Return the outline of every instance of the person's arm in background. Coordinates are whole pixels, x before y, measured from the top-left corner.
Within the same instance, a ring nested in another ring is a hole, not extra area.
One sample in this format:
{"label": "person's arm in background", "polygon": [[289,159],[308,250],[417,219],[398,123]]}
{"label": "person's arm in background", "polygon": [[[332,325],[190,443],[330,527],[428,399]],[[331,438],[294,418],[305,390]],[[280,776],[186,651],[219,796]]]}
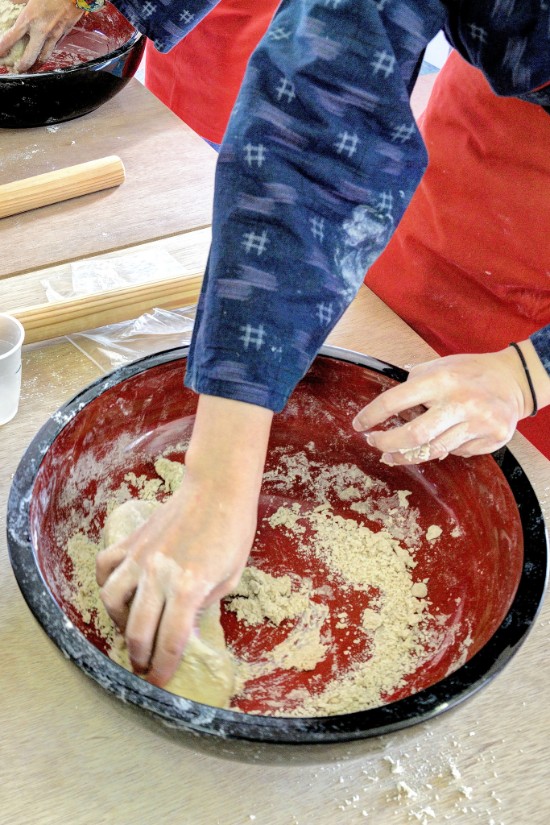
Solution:
{"label": "person's arm in background", "polygon": [[[514,295],[511,285],[519,283],[515,273],[502,268],[503,256],[533,243],[537,231],[545,233],[548,210],[542,200],[547,165],[542,148],[545,138],[540,121],[549,120],[540,107],[550,108],[550,51],[548,47],[550,9],[518,7],[505,17],[497,6],[464,3],[459,11],[450,14],[444,29],[448,40],[471,65],[467,71],[451,69],[454,87],[445,80],[434,107],[428,139],[434,172],[427,175],[420,201],[411,207],[400,241],[386,263],[382,256],[375,281],[383,294],[397,296],[392,308],[410,306],[409,319],[425,319],[425,329],[433,330],[436,340],[459,353],[461,348],[450,344],[468,336],[469,315],[466,302],[454,304],[453,296],[460,293],[460,284],[468,284],[470,266],[474,285],[483,272],[480,253],[500,261],[500,274],[487,292],[489,308],[492,295]],[[444,457],[449,451],[464,456],[494,451],[511,439],[518,421],[531,415],[534,406],[531,388],[519,354],[507,345],[503,312],[492,321],[500,332],[485,332],[494,345],[483,347],[484,325],[491,326],[490,309],[484,322],[470,333],[484,355],[452,355],[414,368],[407,383],[382,395],[358,415],[354,423],[358,430],[370,431],[368,440],[384,453],[383,460],[400,464]],[[550,303],[544,282],[544,240],[540,251],[531,253],[535,277],[531,292],[528,286],[519,292],[514,310],[525,316],[518,342],[530,375],[538,410],[550,404]],[[515,112],[514,141],[508,152],[517,156],[517,167],[506,185],[521,192],[523,176],[539,189],[539,211],[529,200],[528,183],[523,183],[528,206],[523,208],[520,194],[505,204],[499,176],[507,177],[499,153],[506,157],[506,119],[511,112]],[[407,425],[383,433],[371,431],[390,416],[408,410],[417,404],[424,404],[430,410]],[[523,217],[532,216],[533,235],[523,237],[522,222],[511,219],[500,250],[496,228],[515,207]],[[468,174],[485,155],[489,198],[475,200],[481,181],[468,182]],[[399,296],[391,276],[403,269],[412,274],[412,297]],[[484,126],[492,116],[498,121],[502,110],[503,122],[497,145],[488,147]],[[523,135],[530,133],[529,118],[533,118],[540,153],[523,142]],[[473,220],[477,220],[482,252],[466,249],[477,242],[470,235]],[[465,272],[445,289],[444,278],[462,264]],[[510,95],[540,105],[520,108],[505,99]],[[550,447],[550,432],[539,428],[543,451]],[[476,291],[472,300],[472,316],[479,320],[483,311],[473,307],[483,292]],[[440,256],[442,272],[430,280],[430,269],[438,265],[433,256]],[[538,313],[531,315],[530,298],[538,293]],[[481,69],[485,81],[480,85],[471,66]],[[416,282],[415,265],[423,272],[422,289]],[[527,264],[519,252],[518,270],[525,273]],[[427,299],[424,308],[412,307],[412,299],[421,302],[424,295]],[[460,217],[470,197],[471,209]],[[514,266],[513,253],[507,261],[511,270]],[[449,141],[450,137],[457,141],[455,153]],[[459,331],[445,333],[453,323]],[[445,320],[437,318],[444,305]],[[526,338],[538,325],[544,328]],[[439,299],[429,296],[430,285]],[[449,106],[445,112],[445,88]],[[450,98],[454,91],[457,103]]]}
{"label": "person's arm in background", "polygon": [[83,13],[76,5],[73,0],[18,0],[11,0],[16,4],[21,5],[21,12],[14,25],[4,34],[0,38],[0,57],[5,56],[16,42],[26,35],[29,39],[23,55],[13,68],[14,72],[25,72],[38,60],[44,61],[49,57],[59,40],[72,29]]}
{"label": "person's arm in background", "polygon": [[530,336],[529,341],[522,343],[522,350],[527,361],[532,377],[539,408],[546,406],[550,403],[550,323],[548,325]]}
{"label": "person's arm in background", "polygon": [[[284,1],[252,59],[223,144],[216,174],[212,244],[187,370],[187,383],[201,395],[187,462],[191,470],[170,502],[170,524],[155,522],[98,557],[98,578],[109,614],[124,628],[134,666],[159,685],[172,675],[198,611],[209,601],[227,593],[246,560],[252,544],[261,474],[272,411],[281,409],[362,282],[369,261],[382,251],[424,171],[426,154],[409,106],[409,93],[420,54],[442,24],[443,6],[438,2],[401,3],[397,11],[388,4],[386,15],[373,0],[343,0],[339,3]],[[165,18],[156,28],[144,20],[147,35],[158,41],[169,28]],[[239,443],[248,431],[258,433],[241,460]],[[137,3],[116,2],[126,17],[137,11]]]}
{"label": "person's arm in background", "polygon": [[[44,62],[50,56],[60,39],[70,31],[82,16],[83,11],[76,6],[75,0],[11,0],[15,4],[24,6],[14,25],[0,37],[0,58],[5,56],[16,42],[25,36],[29,38],[23,55],[13,68],[14,73],[24,73],[38,61]],[[175,0],[172,5],[173,18],[166,31],[159,27],[156,34],[158,48],[162,50],[167,49],[185,36],[220,0],[185,0],[185,3]],[[140,28],[140,21],[145,21],[152,16],[142,2],[128,3],[115,1],[113,5],[117,6],[130,22]]]}

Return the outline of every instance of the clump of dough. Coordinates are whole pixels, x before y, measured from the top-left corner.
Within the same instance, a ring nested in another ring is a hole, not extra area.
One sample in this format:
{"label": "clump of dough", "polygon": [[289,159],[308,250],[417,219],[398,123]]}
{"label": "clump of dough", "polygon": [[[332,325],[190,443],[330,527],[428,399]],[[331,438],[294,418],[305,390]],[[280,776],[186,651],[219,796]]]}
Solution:
{"label": "clump of dough", "polygon": [[440,537],[442,533],[442,528],[437,525],[433,524],[428,527],[426,533],[426,537],[427,541],[432,542],[436,539]]}
{"label": "clump of dough", "polygon": [[118,543],[127,537],[140,527],[144,525],[152,513],[160,504],[155,501],[143,501],[134,499],[130,499],[114,509],[106,519],[103,534],[103,544],[105,548]]}
{"label": "clump of dough", "polygon": [[[0,36],[9,30],[15,23],[23,7],[21,5],[12,3],[11,0],[0,0]],[[0,58],[0,65],[4,65],[12,67],[19,61],[23,54],[29,39],[25,34],[21,39],[17,41],[6,55]]]}
{"label": "clump of dough", "polygon": [[[235,689],[235,672],[233,660],[226,646],[222,627],[220,621],[220,604],[216,603],[204,611],[199,622],[198,635],[192,635],[187,644],[180,664],[175,674],[165,686],[165,690],[191,700],[217,707],[228,708]],[[117,636],[109,657],[128,670],[132,670],[127,649],[122,636]]]}
{"label": "clump of dough", "polygon": [[235,612],[240,620],[251,626],[262,624],[265,619],[277,626],[287,619],[292,619],[302,615],[309,605],[309,597],[304,591],[292,592],[292,585],[291,578],[287,575],[275,577],[251,565],[244,570],[240,581],[227,600],[227,606],[231,611]]}
{"label": "clump of dough", "polygon": [[[220,621],[220,606],[219,602],[204,610],[199,621],[198,635],[192,634],[187,644],[178,670],[164,688],[169,691],[186,698],[202,703],[224,708],[228,707],[235,688],[235,676],[233,659],[226,647],[223,630]],[[132,499],[115,508],[106,519],[103,538],[105,546],[123,540],[144,524],[154,510],[163,506],[155,502]],[[124,639],[118,635],[111,651],[112,659],[127,669],[132,670]]]}
{"label": "clump of dough", "polygon": [[163,480],[165,490],[170,493],[174,493],[180,486],[183,480],[186,470],[185,465],[179,462],[173,461],[161,456],[155,462],[154,466],[157,473]]}

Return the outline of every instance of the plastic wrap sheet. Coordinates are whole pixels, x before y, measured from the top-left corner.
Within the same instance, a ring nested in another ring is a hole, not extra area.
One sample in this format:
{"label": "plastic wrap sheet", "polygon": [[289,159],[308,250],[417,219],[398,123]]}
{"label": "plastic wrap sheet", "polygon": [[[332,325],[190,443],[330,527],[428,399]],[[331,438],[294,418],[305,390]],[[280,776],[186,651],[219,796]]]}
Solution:
{"label": "plastic wrap sheet", "polygon": [[[117,323],[93,330],[68,336],[68,340],[103,371],[107,372],[121,365],[154,353],[189,343],[194,323],[195,306],[172,310],[167,310],[156,308],[134,320]],[[53,302],[65,299],[81,297],[107,290],[127,287],[183,275],[187,270],[166,250],[155,248],[108,258],[87,259],[73,262],[69,271],[54,276],[42,282],[48,301]]]}
{"label": "plastic wrap sheet", "polygon": [[54,275],[49,279],[41,282],[46,292],[47,301],[53,302],[64,299],[81,297],[102,291],[139,285],[157,280],[184,275],[187,269],[165,250],[157,247],[107,258],[92,258],[72,262],[68,272]]}
{"label": "plastic wrap sheet", "polygon": [[74,334],[68,337],[71,342],[103,371],[107,371],[153,353],[184,345],[190,342],[194,322],[195,306],[170,311],[157,308],[131,321],[110,325],[91,331]]}

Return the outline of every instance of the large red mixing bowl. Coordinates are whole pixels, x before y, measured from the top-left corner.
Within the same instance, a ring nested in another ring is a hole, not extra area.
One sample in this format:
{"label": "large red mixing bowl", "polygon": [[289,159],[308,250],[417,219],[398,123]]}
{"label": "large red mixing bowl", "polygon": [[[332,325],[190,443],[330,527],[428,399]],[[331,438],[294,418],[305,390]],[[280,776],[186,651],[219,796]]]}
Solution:
{"label": "large red mixing bowl", "polygon": [[[327,683],[349,648],[361,655],[361,634],[357,633],[366,593],[350,594],[320,561],[305,560],[292,533],[275,531],[265,519],[282,504],[311,508],[319,503],[301,478],[282,489],[266,476],[262,493],[254,563],[276,576],[289,572],[310,577],[319,600],[330,599],[332,644],[327,657],[312,671],[279,671],[251,686],[238,706],[242,712],[209,707],[173,695],[124,670],[107,657],[108,645],[92,618],[82,615],[75,594],[74,568],[66,552],[67,536],[87,518],[89,539],[98,540],[105,518],[107,502],[129,471],[154,477],[152,462],[160,452],[181,460],[194,418],[197,397],[183,386],[186,350],[175,350],[147,357],[100,379],[55,413],[36,436],[22,460],[13,481],[8,507],[8,535],[12,566],[25,599],[45,631],[71,660],[111,693],[184,733],[205,734],[192,742],[210,747],[223,740],[223,751],[247,759],[246,741],[255,742],[254,758],[270,758],[278,746],[294,745],[282,757],[312,758],[309,746],[315,743],[318,757],[327,758],[331,746],[393,731],[420,722],[456,705],[488,682],[515,653],[534,621],[545,589],[547,546],[542,512],[525,474],[508,450],[498,457],[457,458],[410,467],[387,467],[350,424],[355,413],[375,395],[406,376],[403,371],[366,356],[326,347],[297,388],[283,413],[275,417],[266,470],[277,470],[283,459],[307,450],[327,469],[349,462],[376,481],[369,495],[371,514],[357,512],[342,498],[330,501],[339,514],[379,530],[372,513],[384,509],[389,490],[408,490],[417,510],[420,533],[415,580],[429,579],[429,599],[441,631],[437,649],[379,707],[332,716],[303,718],[269,715],[274,702],[284,715],[290,691]],[[279,642],[287,629],[247,629],[226,609],[222,616],[227,641],[239,653]],[[425,534],[432,523],[443,528],[439,540],[430,542]],[[345,631],[338,624],[340,604],[352,619]]]}
{"label": "large red mixing bowl", "polygon": [[37,127],[66,121],[92,112],[123,89],[136,72],[145,49],[145,40],[112,4],[106,3],[104,9],[83,16],[74,29],[61,41],[48,61],[37,64],[27,73],[17,74],[9,73],[5,66],[0,66],[0,127],[8,128]]}

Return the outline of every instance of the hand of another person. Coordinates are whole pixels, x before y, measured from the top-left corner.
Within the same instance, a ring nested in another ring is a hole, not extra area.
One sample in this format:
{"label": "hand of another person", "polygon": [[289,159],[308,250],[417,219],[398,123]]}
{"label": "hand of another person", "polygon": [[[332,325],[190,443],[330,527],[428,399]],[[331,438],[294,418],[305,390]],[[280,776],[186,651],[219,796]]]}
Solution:
{"label": "hand of another person", "polygon": [[146,675],[150,682],[162,687],[175,672],[200,610],[227,594],[238,582],[253,543],[256,526],[258,501],[272,413],[260,407],[220,398],[201,396],[192,438],[186,456],[186,472],[181,486],[165,504],[155,510],[147,522],[127,539],[98,553],[96,571],[102,599],[110,616],[125,635],[131,662],[136,672]]}
{"label": "hand of another person", "polygon": [[16,42],[26,35],[30,37],[21,59],[13,66],[15,73],[26,72],[37,60],[44,61],[49,57],[59,40],[72,29],[83,13],[72,0],[25,0],[11,0],[16,4],[22,5],[26,3],[15,23],[0,39],[0,57],[5,56]]}
{"label": "hand of another person", "polygon": [[[384,392],[360,411],[353,421],[354,428],[359,431],[369,431],[367,442],[382,452],[381,460],[388,464],[412,464],[434,459],[443,459],[450,453],[461,456],[469,456],[493,452],[508,442],[514,433],[518,421],[532,413],[533,403],[526,375],[519,357],[512,347],[495,353],[452,355],[418,365],[411,370],[407,381]],[[427,410],[403,425],[384,431],[372,429],[390,417],[411,409],[420,405]],[[522,350],[531,349],[541,371],[541,386],[547,376],[530,342],[521,343]]]}

